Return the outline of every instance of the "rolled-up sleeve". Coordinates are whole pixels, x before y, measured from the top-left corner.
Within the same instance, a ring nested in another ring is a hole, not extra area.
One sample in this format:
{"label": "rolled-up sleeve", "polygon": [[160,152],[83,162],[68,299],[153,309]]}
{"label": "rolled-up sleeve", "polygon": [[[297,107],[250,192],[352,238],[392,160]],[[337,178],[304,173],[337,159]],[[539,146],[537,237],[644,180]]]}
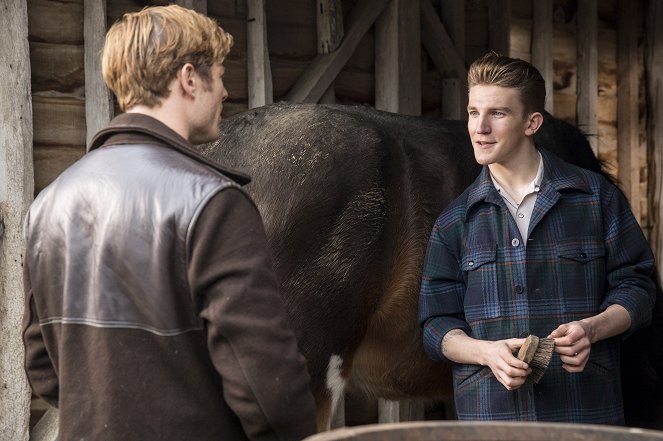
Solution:
{"label": "rolled-up sleeve", "polygon": [[656,287],[653,279],[654,269],[654,258],[647,242],[631,211],[627,201],[623,194],[615,187],[612,192],[607,193],[604,209],[606,256],[606,276],[607,286],[606,295],[600,310],[605,309],[612,304],[622,305],[629,312],[631,319],[631,328],[623,335],[626,337],[651,321],[653,307],[656,299]]}
{"label": "rolled-up sleeve", "polygon": [[437,361],[448,361],[441,351],[441,343],[445,334],[453,329],[462,329],[469,335],[471,330],[464,317],[464,302],[465,284],[458,258],[453,254],[443,240],[438,224],[436,223],[433,229],[429,240],[423,268],[419,300],[419,322],[422,328],[423,334],[424,349],[430,358]]}

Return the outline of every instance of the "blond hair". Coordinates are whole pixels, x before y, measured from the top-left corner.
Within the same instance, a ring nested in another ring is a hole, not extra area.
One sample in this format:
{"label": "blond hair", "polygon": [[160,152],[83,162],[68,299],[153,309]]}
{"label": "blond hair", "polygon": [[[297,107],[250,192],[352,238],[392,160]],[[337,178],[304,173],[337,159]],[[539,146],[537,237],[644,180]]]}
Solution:
{"label": "blond hair", "polygon": [[543,112],[546,98],[545,82],[539,71],[531,64],[523,60],[500,55],[494,52],[489,52],[472,63],[468,71],[468,88],[478,85],[492,85],[517,89],[525,108],[525,113]]}
{"label": "blond hair", "polygon": [[222,63],[233,43],[233,37],[221,29],[215,21],[192,10],[175,5],[148,7],[138,12],[126,14],[110,28],[106,36],[102,57],[102,72],[105,83],[116,95],[120,108],[124,111],[136,105],[143,105],[153,107],[169,96],[168,86],[179,70],[185,63],[191,63],[199,74],[208,82],[211,78],[211,68],[214,63]]}

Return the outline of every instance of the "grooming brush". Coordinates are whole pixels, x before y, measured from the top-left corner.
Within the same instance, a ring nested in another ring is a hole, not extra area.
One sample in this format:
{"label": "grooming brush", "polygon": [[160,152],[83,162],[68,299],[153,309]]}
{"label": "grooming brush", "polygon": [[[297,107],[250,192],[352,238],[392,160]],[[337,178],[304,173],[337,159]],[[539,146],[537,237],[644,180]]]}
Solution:
{"label": "grooming brush", "polygon": [[518,353],[517,358],[527,363],[532,370],[531,374],[528,376],[528,380],[537,385],[543,376],[552,357],[552,353],[554,349],[554,339],[546,338],[540,338],[534,335],[529,335],[520,349]]}

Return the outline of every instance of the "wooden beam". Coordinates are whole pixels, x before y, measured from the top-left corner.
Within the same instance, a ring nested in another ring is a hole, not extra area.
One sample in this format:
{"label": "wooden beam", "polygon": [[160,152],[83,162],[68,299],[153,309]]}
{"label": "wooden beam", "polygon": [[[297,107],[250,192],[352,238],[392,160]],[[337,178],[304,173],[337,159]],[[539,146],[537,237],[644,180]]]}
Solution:
{"label": "wooden beam", "polygon": [[618,179],[624,192],[629,199],[633,213],[640,223],[643,223],[640,206],[640,169],[639,146],[639,94],[638,78],[639,74],[638,49],[638,3],[617,2],[617,82],[618,110],[617,114],[618,140]]}
{"label": "wooden beam", "polygon": [[111,93],[104,83],[102,76],[101,57],[106,31],[106,0],[84,1],[84,55],[85,77],[85,96],[86,144],[89,144],[94,135],[108,124],[113,116],[113,105]]}
{"label": "wooden beam", "polygon": [[531,49],[532,57],[532,64],[541,72],[546,84],[546,97],[545,108],[549,113],[553,114],[553,93],[554,95],[553,82],[554,75],[553,66],[553,53],[552,49],[553,27],[552,15],[553,9],[552,4],[552,0],[532,0],[532,45]]}
{"label": "wooden beam", "polygon": [[579,128],[589,135],[589,139],[594,154],[598,156],[598,145],[597,141],[598,129],[597,112],[598,90],[598,64],[597,60],[598,32],[597,24],[598,18],[596,0],[585,0],[578,2],[577,21],[577,34],[583,38],[577,38],[577,120]]}
{"label": "wooden beam", "polygon": [[176,0],[175,3],[183,7],[187,8],[192,9],[202,14],[207,15],[207,0]]}
{"label": "wooden beam", "polygon": [[490,49],[500,54],[510,56],[510,30],[511,4],[510,0],[492,0],[489,4],[489,43]]}
{"label": "wooden beam", "polygon": [[[343,23],[342,5],[340,0],[317,0],[317,10],[316,19],[318,43],[318,54],[323,55],[327,54],[336,50],[342,40],[344,32]],[[332,83],[318,102],[326,104],[331,104],[336,103],[334,82]]]}
{"label": "wooden beam", "polygon": [[273,103],[273,91],[271,67],[270,63],[267,39],[266,16],[266,7],[265,0],[248,0],[247,5],[247,62],[248,84],[248,107],[253,108]]}
{"label": "wooden beam", "polygon": [[[448,33],[458,56],[463,61],[465,57],[465,0],[441,0],[440,4],[441,16],[441,23]],[[443,118],[450,119],[465,119],[466,115],[467,101],[467,97],[466,78],[462,79],[452,75],[445,75],[443,72],[442,79],[441,113]]]}
{"label": "wooden beam", "polygon": [[363,37],[390,0],[360,0],[355,6],[349,15],[344,38],[336,51],[325,55],[318,55],[305,71],[287,95],[286,100],[296,102],[303,102],[316,103],[329,87],[343,67],[352,55]]}
{"label": "wooden beam", "polygon": [[327,54],[336,50],[343,38],[344,33],[343,22],[342,5],[340,0],[317,0],[317,7],[316,20],[318,40],[318,54]]}
{"label": "wooden beam", "polygon": [[420,15],[419,0],[391,0],[389,5],[378,19],[375,28],[375,105],[376,109],[412,115],[421,115],[421,52]]}
{"label": "wooden beam", "polygon": [[647,125],[647,151],[649,168],[648,175],[649,212],[651,217],[652,229],[649,235],[649,242],[653,249],[658,268],[659,274],[663,274],[663,116],[663,0],[650,0],[647,7],[646,42],[645,54],[648,110]]}
{"label": "wooden beam", "polygon": [[33,198],[32,126],[30,70],[30,55],[28,41],[28,20],[26,0],[4,0],[0,6],[0,95],[0,175],[1,196],[0,201],[0,376],[2,386],[0,390],[0,426],[3,439],[22,441],[28,440],[30,398],[31,394],[24,369],[24,351],[21,335],[24,300],[22,277],[22,254],[24,250],[23,232],[23,219]]}
{"label": "wooden beam", "polygon": [[433,61],[436,67],[441,73],[450,72],[456,77],[466,82],[467,74],[467,70],[463,59],[455,48],[454,44],[446,30],[442,24],[430,0],[420,0],[421,14],[421,37],[423,45]]}

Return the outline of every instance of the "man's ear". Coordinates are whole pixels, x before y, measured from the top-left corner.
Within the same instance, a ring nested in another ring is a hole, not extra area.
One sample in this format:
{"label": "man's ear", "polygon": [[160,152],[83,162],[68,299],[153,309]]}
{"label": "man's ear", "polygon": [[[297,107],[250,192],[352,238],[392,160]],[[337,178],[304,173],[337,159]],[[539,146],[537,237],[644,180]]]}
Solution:
{"label": "man's ear", "polygon": [[194,66],[190,63],[186,63],[178,70],[177,75],[178,83],[183,92],[183,94],[187,96],[194,97],[196,92],[197,86],[197,77],[195,74],[195,70]]}
{"label": "man's ear", "polygon": [[525,132],[526,136],[532,136],[538,131],[541,126],[543,122],[543,115],[539,112],[534,112],[528,116],[527,122],[527,126]]}

